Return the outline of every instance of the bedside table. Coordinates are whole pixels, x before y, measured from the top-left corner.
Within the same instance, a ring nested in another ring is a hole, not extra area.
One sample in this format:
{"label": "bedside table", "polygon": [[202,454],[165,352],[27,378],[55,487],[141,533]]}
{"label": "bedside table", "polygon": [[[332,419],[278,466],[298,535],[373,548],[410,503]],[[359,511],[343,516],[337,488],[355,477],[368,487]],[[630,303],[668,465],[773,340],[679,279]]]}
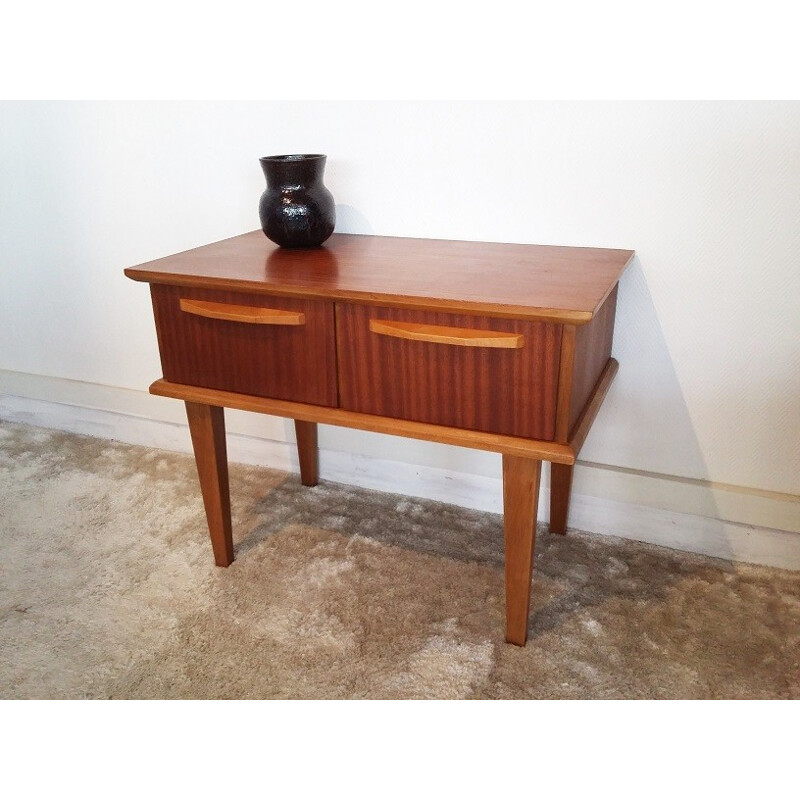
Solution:
{"label": "bedside table", "polygon": [[551,461],[550,531],[566,532],[573,464],[618,367],[611,355],[618,279],[634,255],[633,251],[334,234],[322,248],[303,250],[280,249],[256,231],[124,270],[127,277],[150,284],[163,376],[149,387],[151,393],[185,401],[216,565],[228,566],[234,559],[223,409],[228,407],[292,418],[295,422],[302,484],[313,487],[318,481],[317,422],[498,452],[502,454],[506,593],[506,641],[519,645],[526,643],[541,462]]}

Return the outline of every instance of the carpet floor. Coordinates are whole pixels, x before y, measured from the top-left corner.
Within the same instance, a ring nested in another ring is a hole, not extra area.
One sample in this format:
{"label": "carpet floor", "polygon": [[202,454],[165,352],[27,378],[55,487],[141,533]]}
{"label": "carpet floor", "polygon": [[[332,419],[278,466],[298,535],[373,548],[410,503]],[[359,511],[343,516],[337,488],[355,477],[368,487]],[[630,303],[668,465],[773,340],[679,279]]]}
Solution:
{"label": "carpet floor", "polygon": [[293,474],[232,464],[231,482],[236,560],[228,569],[214,568],[192,457],[12,423],[0,423],[0,698],[800,698],[800,573],[731,563],[611,537],[570,532],[565,538],[539,530],[528,646],[523,649],[504,643],[503,553],[501,516],[328,483],[307,490]]}

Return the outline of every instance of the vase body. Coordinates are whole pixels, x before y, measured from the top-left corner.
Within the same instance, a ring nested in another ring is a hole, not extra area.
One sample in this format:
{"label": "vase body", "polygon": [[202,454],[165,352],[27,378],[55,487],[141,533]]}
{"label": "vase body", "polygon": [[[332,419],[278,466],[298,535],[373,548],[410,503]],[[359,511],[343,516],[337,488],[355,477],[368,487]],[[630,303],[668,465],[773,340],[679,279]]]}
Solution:
{"label": "vase body", "polygon": [[269,239],[283,247],[292,248],[315,247],[321,245],[333,232],[335,224],[335,206],[333,197],[323,183],[323,175],[327,156],[318,154],[303,155],[286,155],[262,157],[260,161],[268,186],[260,198],[259,213],[262,230]]}

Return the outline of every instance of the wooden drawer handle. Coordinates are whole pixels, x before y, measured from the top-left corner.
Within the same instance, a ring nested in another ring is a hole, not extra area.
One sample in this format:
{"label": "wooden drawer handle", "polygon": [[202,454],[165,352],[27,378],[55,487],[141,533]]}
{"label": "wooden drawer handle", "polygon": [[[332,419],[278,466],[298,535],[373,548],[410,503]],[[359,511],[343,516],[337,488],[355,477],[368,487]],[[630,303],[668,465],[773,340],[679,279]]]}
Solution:
{"label": "wooden drawer handle", "polygon": [[520,334],[487,330],[480,330],[381,320],[369,320],[369,330],[374,333],[406,339],[472,347],[497,348],[521,348],[524,344],[524,336]]}
{"label": "wooden drawer handle", "polygon": [[305,324],[305,314],[301,312],[264,308],[186,299],[180,299],[180,310],[187,313],[208,318],[254,324],[271,325],[297,326]]}

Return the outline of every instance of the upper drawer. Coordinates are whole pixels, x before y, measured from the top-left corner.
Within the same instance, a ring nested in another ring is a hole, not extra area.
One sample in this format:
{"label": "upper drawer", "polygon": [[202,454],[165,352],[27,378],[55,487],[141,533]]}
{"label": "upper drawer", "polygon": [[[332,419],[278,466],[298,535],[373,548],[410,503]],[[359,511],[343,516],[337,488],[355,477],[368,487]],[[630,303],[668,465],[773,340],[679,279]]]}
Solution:
{"label": "upper drawer", "polygon": [[340,403],[342,408],[359,412],[542,440],[554,440],[561,334],[561,324],[511,320],[337,303],[336,313]]}
{"label": "upper drawer", "polygon": [[164,378],[169,381],[253,395],[331,406],[337,405],[333,302],[317,300],[301,300],[225,291],[212,291],[152,284],[151,290]]}

